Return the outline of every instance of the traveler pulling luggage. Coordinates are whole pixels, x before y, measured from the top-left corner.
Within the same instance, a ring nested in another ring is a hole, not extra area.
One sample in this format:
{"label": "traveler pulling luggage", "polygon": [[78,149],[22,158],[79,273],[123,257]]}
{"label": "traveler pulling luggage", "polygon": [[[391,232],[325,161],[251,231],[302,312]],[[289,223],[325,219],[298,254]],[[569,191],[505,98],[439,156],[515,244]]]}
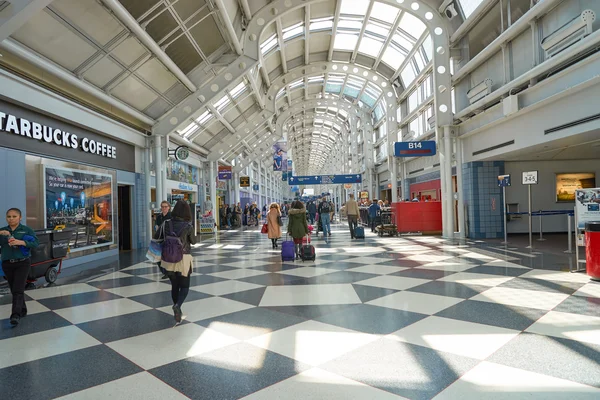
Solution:
{"label": "traveler pulling luggage", "polygon": [[315,261],[316,257],[316,254],[314,246],[310,244],[310,237],[308,234],[306,237],[307,243],[302,245],[300,253],[300,256],[303,261]]}

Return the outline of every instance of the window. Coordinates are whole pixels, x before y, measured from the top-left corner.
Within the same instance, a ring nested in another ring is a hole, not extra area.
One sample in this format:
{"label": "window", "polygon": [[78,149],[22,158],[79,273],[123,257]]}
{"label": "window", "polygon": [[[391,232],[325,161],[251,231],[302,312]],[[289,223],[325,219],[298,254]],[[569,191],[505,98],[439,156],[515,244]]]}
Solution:
{"label": "window", "polygon": [[260,47],[262,55],[266,54],[275,47],[277,46],[277,39],[276,34],[273,34],[273,35],[263,42]]}
{"label": "window", "polygon": [[355,34],[341,34],[339,33],[335,36],[334,49],[340,50],[344,50],[353,51],[356,47],[357,41],[359,36]]}
{"label": "window", "polygon": [[388,23],[391,24],[394,22],[398,14],[399,10],[397,7],[392,6],[377,2],[376,1],[373,5],[372,11],[370,17],[375,18]]}
{"label": "window", "polygon": [[366,36],[363,36],[358,51],[365,54],[369,55],[373,57],[377,57],[383,45],[381,41],[376,40]]}
{"label": "window", "polygon": [[368,1],[360,0],[342,0],[340,11],[341,14],[361,15],[365,15],[368,7],[369,3]]}
{"label": "window", "polygon": [[418,106],[419,102],[418,90],[413,90],[408,97],[408,109],[409,113],[414,111]]}
{"label": "window", "polygon": [[241,82],[241,83],[234,87],[230,92],[231,97],[235,99],[237,97],[241,94],[246,91],[246,86],[244,82]]}
{"label": "window", "polygon": [[401,20],[400,24],[400,28],[406,32],[410,35],[416,40],[422,35],[426,28],[426,25],[420,20],[416,17],[409,13],[404,13]]}
{"label": "window", "polygon": [[405,56],[393,46],[390,44],[384,52],[382,58],[383,62],[391,67],[395,70],[397,70],[405,60]]}
{"label": "window", "polygon": [[432,60],[433,58],[433,44],[432,39],[430,35],[428,35],[425,39],[423,43],[423,48],[425,52],[425,56],[426,56],[428,62]]}
{"label": "window", "polygon": [[304,33],[304,29],[303,22],[301,22],[286,28],[282,30],[283,36],[283,40],[285,41],[301,35]]}
{"label": "window", "polygon": [[414,80],[416,77],[416,73],[412,64],[412,62],[409,62],[406,66],[401,72],[401,77],[405,88],[409,86]]}
{"label": "window", "polygon": [[483,0],[460,0],[460,5],[464,15],[466,19],[467,18],[471,15]]}
{"label": "window", "polygon": [[333,18],[331,17],[326,17],[328,18],[323,18],[311,20],[310,23],[310,31],[312,32],[319,31],[323,31],[332,29],[333,25]]}

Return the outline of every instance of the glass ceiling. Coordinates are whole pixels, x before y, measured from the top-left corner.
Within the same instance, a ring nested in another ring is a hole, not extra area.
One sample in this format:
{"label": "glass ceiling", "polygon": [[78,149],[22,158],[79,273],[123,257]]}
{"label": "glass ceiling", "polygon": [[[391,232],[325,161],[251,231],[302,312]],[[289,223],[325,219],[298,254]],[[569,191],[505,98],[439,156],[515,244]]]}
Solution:
{"label": "glass ceiling", "polygon": [[475,10],[483,1],[484,0],[459,0],[459,3],[464,15],[465,19],[469,17]]}

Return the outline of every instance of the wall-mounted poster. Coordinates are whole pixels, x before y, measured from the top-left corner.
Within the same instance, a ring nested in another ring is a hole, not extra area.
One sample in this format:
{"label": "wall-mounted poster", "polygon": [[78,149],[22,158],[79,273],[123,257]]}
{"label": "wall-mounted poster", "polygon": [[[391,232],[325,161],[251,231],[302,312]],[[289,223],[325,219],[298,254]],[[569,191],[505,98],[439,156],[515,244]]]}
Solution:
{"label": "wall-mounted poster", "polygon": [[595,177],[595,173],[565,173],[556,175],[556,202],[575,202],[575,194],[576,190],[593,188],[596,186]]}
{"label": "wall-mounted poster", "polygon": [[198,169],[194,166],[183,163],[173,159],[169,159],[167,162],[167,169],[166,173],[167,179],[190,184],[198,185]]}
{"label": "wall-mounted poster", "polygon": [[113,206],[112,202],[113,186],[112,176],[88,171],[44,166],[44,193],[45,203],[44,216],[46,229],[52,229],[59,224],[75,231],[70,244],[71,252],[114,243],[113,231]]}

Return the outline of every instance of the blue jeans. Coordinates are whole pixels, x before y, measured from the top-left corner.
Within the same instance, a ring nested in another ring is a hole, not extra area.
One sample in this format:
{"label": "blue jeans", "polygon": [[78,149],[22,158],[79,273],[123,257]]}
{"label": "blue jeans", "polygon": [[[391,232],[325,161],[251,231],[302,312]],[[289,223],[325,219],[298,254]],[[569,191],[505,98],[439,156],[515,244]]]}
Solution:
{"label": "blue jeans", "polygon": [[330,219],[330,214],[328,213],[323,213],[325,214],[320,214],[320,217],[322,221],[322,226],[324,235],[326,236],[329,234],[331,234]]}

